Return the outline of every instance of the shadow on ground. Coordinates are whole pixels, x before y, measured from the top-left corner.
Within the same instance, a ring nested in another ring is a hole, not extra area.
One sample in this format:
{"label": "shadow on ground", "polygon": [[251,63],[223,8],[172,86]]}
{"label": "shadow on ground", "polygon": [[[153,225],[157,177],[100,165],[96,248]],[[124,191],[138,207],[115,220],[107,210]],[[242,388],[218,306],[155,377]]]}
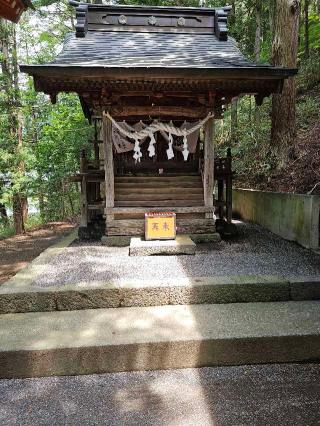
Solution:
{"label": "shadow on ground", "polygon": [[207,244],[199,245],[195,256],[166,256],[132,257],[128,256],[128,248],[110,248],[102,246],[99,242],[75,242],[60,255],[52,259],[47,268],[34,282],[35,285],[44,286],[74,284],[84,281],[106,282],[118,275],[122,279],[157,279],[177,277],[184,278],[195,276],[260,275],[277,275],[288,279],[304,276],[314,277],[320,275],[320,256],[307,249],[303,248],[292,242],[286,241],[259,226],[238,222],[238,236],[215,244]]}
{"label": "shadow on ground", "polygon": [[0,380],[0,423],[4,425],[115,425],[204,425],[291,425],[296,424],[308,426],[318,424],[320,412],[319,402],[320,390],[320,365],[289,365],[274,365],[210,368],[113,374],[70,377],[55,377],[38,379],[8,380]]}

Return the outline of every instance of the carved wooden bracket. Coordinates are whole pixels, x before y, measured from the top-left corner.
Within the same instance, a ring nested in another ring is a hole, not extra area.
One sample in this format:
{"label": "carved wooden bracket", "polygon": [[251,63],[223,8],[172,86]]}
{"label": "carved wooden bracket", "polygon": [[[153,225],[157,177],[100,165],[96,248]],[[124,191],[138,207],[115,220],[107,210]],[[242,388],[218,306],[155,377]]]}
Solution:
{"label": "carved wooden bracket", "polygon": [[217,38],[221,41],[226,41],[228,38],[228,29],[227,25],[228,15],[232,8],[231,6],[227,6],[220,9],[216,9],[215,12],[215,19],[214,17],[215,25],[215,34]]}
{"label": "carved wooden bracket", "polygon": [[76,29],[76,37],[83,38],[84,38],[87,32],[88,26],[88,19],[87,17],[88,5],[84,4],[79,4],[76,8],[76,16],[77,22],[75,27]]}

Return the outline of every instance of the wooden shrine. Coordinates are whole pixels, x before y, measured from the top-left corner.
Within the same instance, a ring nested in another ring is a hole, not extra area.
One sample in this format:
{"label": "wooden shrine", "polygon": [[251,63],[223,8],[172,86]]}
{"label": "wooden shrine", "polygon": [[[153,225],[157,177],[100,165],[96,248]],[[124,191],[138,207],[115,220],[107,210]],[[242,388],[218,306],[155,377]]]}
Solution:
{"label": "wooden shrine", "polygon": [[[258,104],[262,103],[264,97],[281,92],[284,80],[296,74],[293,70],[257,64],[244,58],[233,39],[228,35],[227,18],[230,7],[212,8],[149,7],[97,5],[73,2],[76,9],[77,22],[75,34],[68,34],[62,51],[52,63],[37,65],[22,65],[21,69],[34,77],[36,90],[46,92],[55,103],[59,92],[75,92],[79,95],[84,114],[97,127],[93,144],[94,157],[82,156],[80,172],[74,179],[81,182],[82,215],[81,227],[86,228],[100,216],[105,215],[105,232],[107,237],[141,235],[144,230],[144,214],[151,211],[168,211],[176,213],[177,233],[208,234],[215,232],[215,203],[220,217],[226,215],[231,222],[231,195],[232,177],[230,152],[225,159],[214,158],[214,118],[221,118],[224,108],[235,97],[246,93],[254,95]],[[151,136],[137,141],[117,131],[120,125],[137,136],[140,129],[149,129],[160,124],[171,131],[154,131],[154,155],[150,156]],[[204,124],[191,148],[188,140],[177,135],[199,122]],[[218,200],[214,200],[215,170],[218,189]]]}

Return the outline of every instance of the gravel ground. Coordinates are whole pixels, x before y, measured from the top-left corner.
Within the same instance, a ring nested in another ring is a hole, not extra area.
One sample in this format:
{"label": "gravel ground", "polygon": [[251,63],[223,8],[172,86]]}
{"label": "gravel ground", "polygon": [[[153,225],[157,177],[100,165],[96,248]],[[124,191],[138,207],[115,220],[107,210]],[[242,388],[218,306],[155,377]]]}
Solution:
{"label": "gravel ground", "polygon": [[256,225],[246,224],[238,222],[239,235],[232,239],[216,244],[199,245],[195,256],[169,256],[129,257],[127,248],[110,248],[103,246],[98,242],[82,242],[76,241],[61,254],[53,258],[47,267],[46,271],[37,277],[33,285],[44,286],[74,284],[83,281],[101,281],[144,278],[149,279],[157,279],[179,277],[201,276],[246,275],[250,274],[277,275],[287,278],[302,277],[314,277],[320,275],[320,259],[319,255],[292,242],[287,241]]}
{"label": "gravel ground", "polygon": [[5,282],[14,275],[42,252],[50,246],[56,243],[63,236],[69,232],[74,228],[74,225],[66,222],[51,222],[39,228],[27,231],[26,234],[16,235],[0,241],[0,285]]}
{"label": "gravel ground", "polygon": [[25,426],[50,425],[142,425],[199,426],[216,425],[220,426],[257,425],[300,425],[307,426],[319,425],[320,413],[320,364],[283,364],[277,365],[245,366],[125,373],[68,377],[57,377],[33,379],[0,380],[0,424],[4,426],[15,425]]}

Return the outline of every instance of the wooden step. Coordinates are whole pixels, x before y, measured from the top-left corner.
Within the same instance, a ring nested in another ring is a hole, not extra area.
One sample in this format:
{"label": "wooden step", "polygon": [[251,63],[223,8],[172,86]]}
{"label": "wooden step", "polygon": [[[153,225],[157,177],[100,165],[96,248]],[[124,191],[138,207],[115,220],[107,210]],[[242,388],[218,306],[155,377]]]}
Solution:
{"label": "wooden step", "polygon": [[202,195],[203,191],[202,187],[184,188],[179,187],[174,188],[170,187],[164,187],[156,188],[158,187],[146,188],[116,188],[115,191],[116,196],[119,195],[126,195],[138,194],[142,195],[154,194],[156,190],[157,194],[187,194],[189,195],[194,194],[198,195],[198,194]]}
{"label": "wooden step", "polygon": [[[199,213],[209,213],[214,211],[214,207],[209,207],[198,205],[190,207],[181,206],[183,207],[171,206],[166,207],[166,211],[174,212],[178,214]],[[127,213],[130,214],[144,214],[150,212],[150,208],[140,206],[138,207],[115,207],[110,209],[106,209],[106,213],[123,214]],[[158,207],[155,207],[151,210],[155,212],[160,212],[164,210],[162,206]]]}
{"label": "wooden step", "polygon": [[168,177],[160,176],[150,176],[146,177],[140,176],[136,176],[132,177],[115,177],[115,183],[134,183],[153,182],[157,183],[162,182],[167,183],[198,182],[202,182],[201,177],[202,176],[172,176]]}
{"label": "wooden step", "polygon": [[132,200],[128,201],[115,201],[115,207],[160,207],[165,208],[166,211],[170,206],[179,207],[183,207],[198,206],[200,201],[201,200],[162,200],[158,201],[146,200],[143,201],[139,200]]}
{"label": "wooden step", "polygon": [[134,192],[130,193],[123,194],[115,193],[115,201],[124,201],[128,200],[129,201],[134,200],[149,201],[174,200],[172,201],[179,200],[195,200],[199,203],[203,202],[203,194],[201,193],[192,194],[184,192],[182,193],[159,193],[154,191],[153,193],[146,193],[148,194]]}
{"label": "wooden step", "polygon": [[[114,220],[107,223],[107,232],[108,236],[115,235],[143,235],[145,231],[145,221],[142,219],[136,219],[132,220]],[[213,219],[207,219],[203,218],[199,219],[185,219],[177,218],[177,233],[184,234],[209,233],[215,232],[215,227]]]}
{"label": "wooden step", "polygon": [[162,181],[158,182],[150,181],[148,181],[143,182],[115,182],[115,190],[123,188],[129,188],[127,189],[136,188],[191,188],[203,188],[202,181],[194,181],[186,182],[188,181],[178,182],[168,182]]}

